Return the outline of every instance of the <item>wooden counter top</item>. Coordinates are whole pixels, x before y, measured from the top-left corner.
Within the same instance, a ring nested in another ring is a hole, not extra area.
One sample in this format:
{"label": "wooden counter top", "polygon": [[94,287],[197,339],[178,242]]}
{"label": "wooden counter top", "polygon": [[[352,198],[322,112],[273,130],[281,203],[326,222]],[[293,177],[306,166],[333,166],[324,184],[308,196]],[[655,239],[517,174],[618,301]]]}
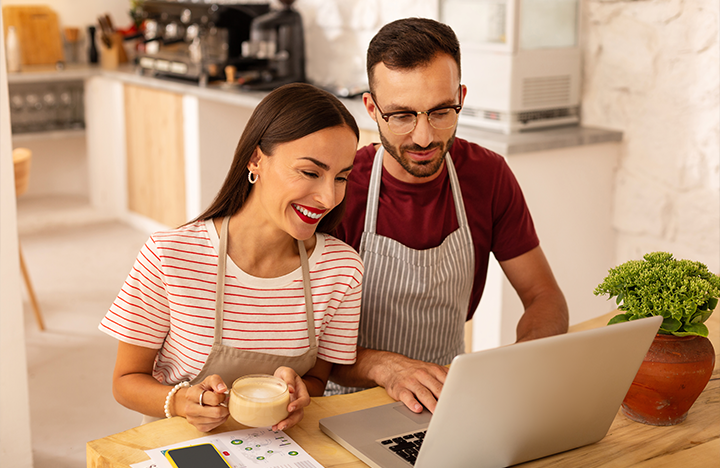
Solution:
{"label": "wooden counter top", "polygon": [[[687,420],[676,426],[660,427],[644,425],[627,419],[619,412],[604,439],[594,444],[520,465],[526,467],[566,466],[571,467],[597,467],[601,466],[655,468],[680,466],[684,468],[717,466],[720,449],[720,355],[718,355],[711,380],[690,411]],[[393,402],[384,390],[380,387],[353,394],[314,398],[306,409],[303,421],[286,432],[321,464],[328,468],[359,468],[367,466],[320,431],[318,422],[320,418]],[[143,451],[208,435],[195,429],[183,419],[178,417],[155,422],[87,443],[87,468],[126,468],[130,465],[150,458]],[[711,334],[710,338],[717,354],[720,349],[720,313],[715,313],[708,322]],[[570,327],[572,332],[604,326],[611,314]],[[217,433],[245,428],[231,419],[211,433]]]}

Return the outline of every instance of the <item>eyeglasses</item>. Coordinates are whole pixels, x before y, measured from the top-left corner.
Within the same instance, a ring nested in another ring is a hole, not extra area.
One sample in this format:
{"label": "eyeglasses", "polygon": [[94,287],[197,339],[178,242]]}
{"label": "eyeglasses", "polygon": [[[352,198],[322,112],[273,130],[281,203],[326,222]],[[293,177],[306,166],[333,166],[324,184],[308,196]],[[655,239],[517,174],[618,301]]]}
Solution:
{"label": "eyeglasses", "polygon": [[380,108],[374,95],[371,92],[371,96],[382,118],[387,122],[389,130],[396,135],[405,135],[413,131],[416,127],[419,114],[425,114],[430,125],[437,130],[444,130],[452,128],[457,122],[459,113],[462,108],[462,105],[443,106],[420,112],[412,111],[399,111],[384,113]]}

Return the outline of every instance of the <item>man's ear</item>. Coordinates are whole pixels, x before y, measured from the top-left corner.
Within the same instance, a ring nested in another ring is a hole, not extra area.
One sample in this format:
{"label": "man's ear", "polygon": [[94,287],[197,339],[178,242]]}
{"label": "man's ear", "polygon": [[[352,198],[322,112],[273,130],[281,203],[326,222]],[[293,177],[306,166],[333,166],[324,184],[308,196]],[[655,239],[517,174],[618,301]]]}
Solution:
{"label": "man's ear", "polygon": [[369,115],[374,121],[378,121],[376,119],[376,106],[374,102],[370,93],[366,92],[367,93],[363,93],[363,103]]}

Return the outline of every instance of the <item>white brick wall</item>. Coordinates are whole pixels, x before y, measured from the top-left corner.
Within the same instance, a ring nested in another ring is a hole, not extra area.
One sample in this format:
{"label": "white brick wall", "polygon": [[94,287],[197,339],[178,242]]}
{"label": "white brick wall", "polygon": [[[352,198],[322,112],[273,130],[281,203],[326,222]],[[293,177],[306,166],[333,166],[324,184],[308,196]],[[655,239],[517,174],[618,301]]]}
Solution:
{"label": "white brick wall", "polygon": [[618,233],[617,258],[618,263],[654,250],[667,250],[679,257],[702,261],[715,273],[720,273],[720,64],[718,58],[718,2],[714,0],[644,2],[587,0],[584,4],[584,64],[583,123],[622,130],[625,134],[622,159],[617,176],[614,202],[614,226]]}

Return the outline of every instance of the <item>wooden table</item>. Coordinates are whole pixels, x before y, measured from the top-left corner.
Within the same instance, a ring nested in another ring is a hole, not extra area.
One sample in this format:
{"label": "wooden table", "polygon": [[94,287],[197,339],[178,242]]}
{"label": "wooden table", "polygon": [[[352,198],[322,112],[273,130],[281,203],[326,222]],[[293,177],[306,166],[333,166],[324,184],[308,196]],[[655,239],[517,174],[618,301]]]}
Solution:
{"label": "wooden table", "polygon": [[[597,443],[570,451],[519,465],[525,467],[565,466],[572,467],[636,467],[645,468],[680,467],[684,468],[718,466],[720,450],[720,355],[718,353],[712,379],[690,411],[687,420],[676,426],[663,427],[649,426],[629,420],[619,412],[604,439]],[[388,403],[394,401],[379,387],[353,394],[313,398],[311,403],[305,410],[305,416],[299,425],[287,430],[288,434],[324,467],[351,468],[367,466],[320,431],[318,421],[325,417]],[[183,419],[178,417],[155,422],[87,443],[87,468],[120,468],[149,459],[146,450],[197,438],[207,435],[195,429]],[[708,322],[711,334],[710,338],[717,353],[720,349],[720,311],[716,311]],[[571,327],[571,332],[604,326],[611,314]],[[211,433],[215,433],[241,429],[245,427],[230,419]]]}

